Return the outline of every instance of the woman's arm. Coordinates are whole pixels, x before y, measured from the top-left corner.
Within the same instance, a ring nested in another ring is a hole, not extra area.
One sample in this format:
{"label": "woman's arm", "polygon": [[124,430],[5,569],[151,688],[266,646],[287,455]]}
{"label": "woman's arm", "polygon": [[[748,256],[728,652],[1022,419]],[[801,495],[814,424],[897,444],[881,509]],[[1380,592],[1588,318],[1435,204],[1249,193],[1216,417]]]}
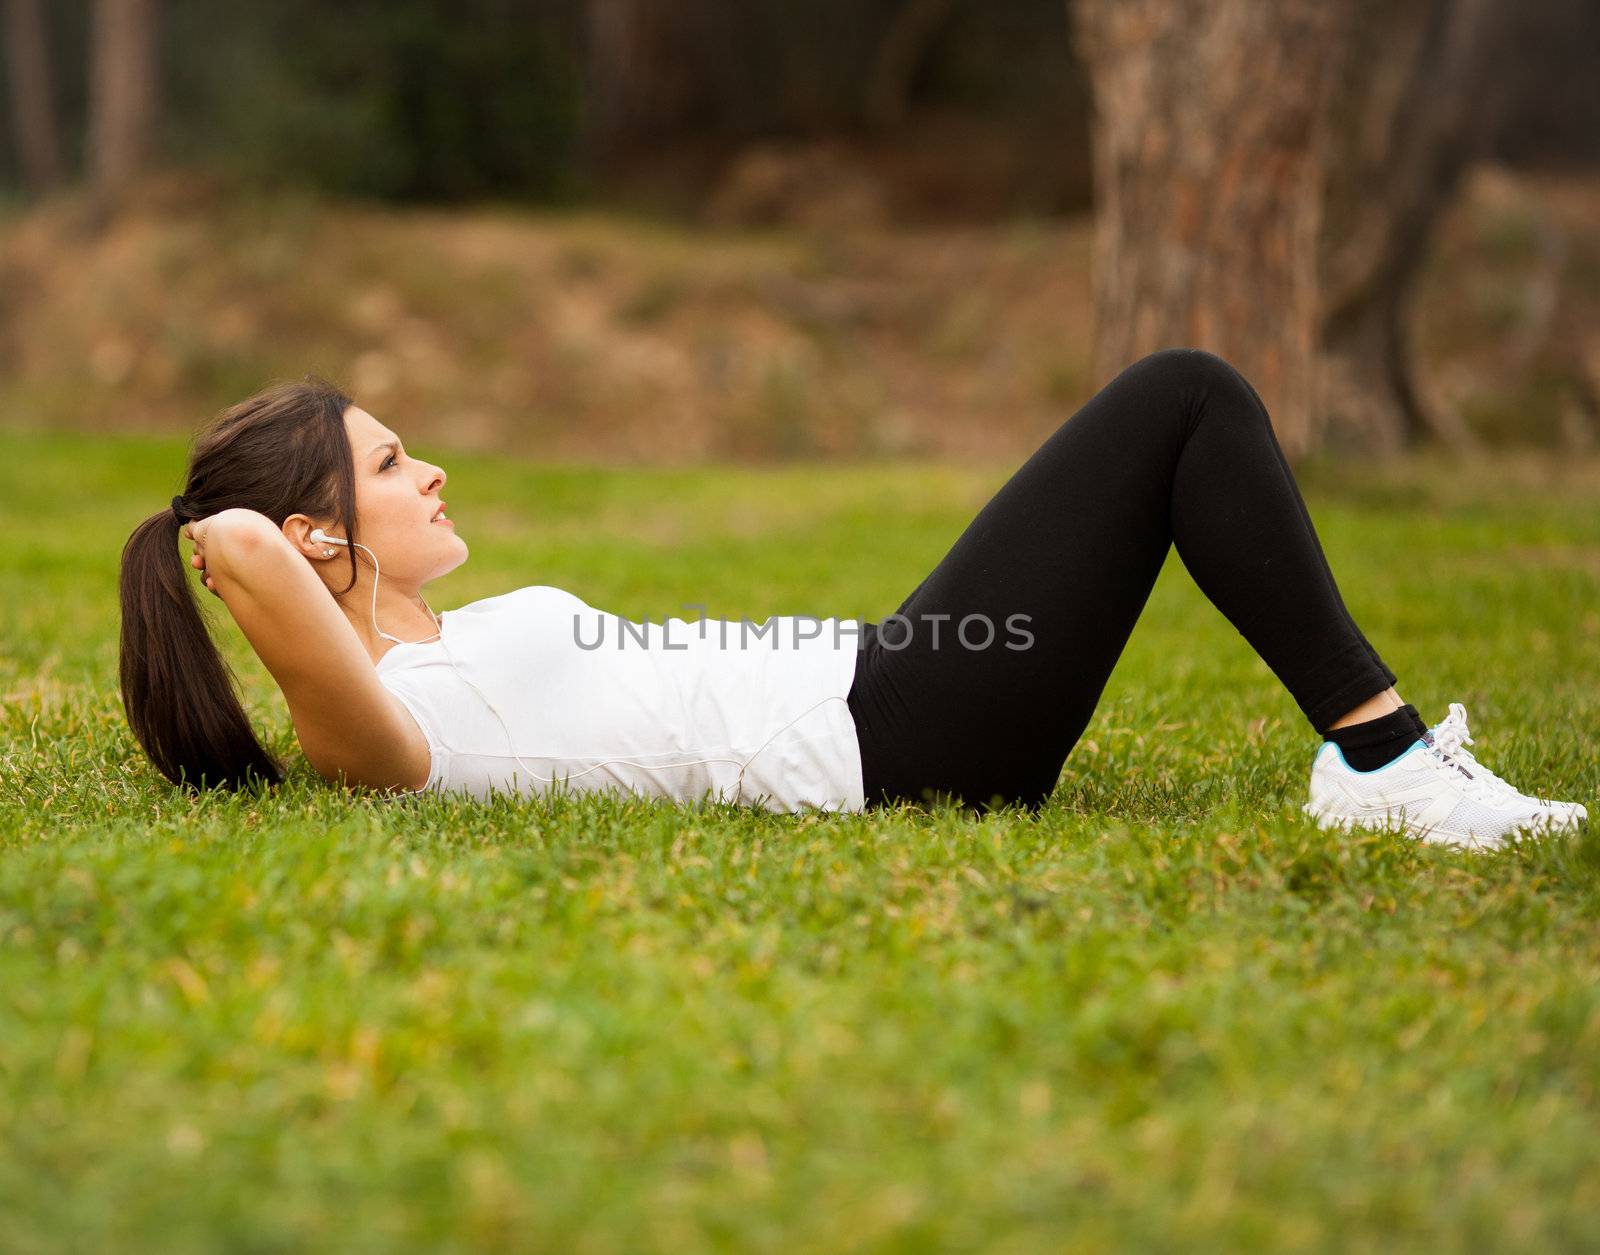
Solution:
{"label": "woman's arm", "polygon": [[429,774],[428,742],[403,704],[383,686],[357,634],[309,562],[270,519],[256,511],[234,509],[192,522],[185,530],[196,543],[195,565],[204,571],[207,586],[220,597],[285,696],[300,745],[315,770],[327,779],[383,789],[419,789]]}

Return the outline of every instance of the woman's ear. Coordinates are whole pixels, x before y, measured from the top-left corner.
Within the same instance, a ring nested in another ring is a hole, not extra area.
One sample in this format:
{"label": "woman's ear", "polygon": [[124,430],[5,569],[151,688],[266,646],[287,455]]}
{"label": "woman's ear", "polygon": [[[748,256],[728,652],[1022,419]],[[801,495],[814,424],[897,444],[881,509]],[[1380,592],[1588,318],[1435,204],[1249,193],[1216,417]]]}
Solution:
{"label": "woman's ear", "polygon": [[296,550],[313,562],[323,561],[336,555],[338,547],[312,540],[310,533],[320,525],[306,515],[296,512],[285,519],[281,529],[283,534]]}

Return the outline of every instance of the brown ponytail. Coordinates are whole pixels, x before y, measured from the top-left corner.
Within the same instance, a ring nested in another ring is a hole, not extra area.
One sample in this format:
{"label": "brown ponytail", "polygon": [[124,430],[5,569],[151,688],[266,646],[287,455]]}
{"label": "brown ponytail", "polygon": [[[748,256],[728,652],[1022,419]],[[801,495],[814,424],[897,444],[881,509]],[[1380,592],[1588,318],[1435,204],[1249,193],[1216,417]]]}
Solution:
{"label": "brown ponytail", "polygon": [[[255,781],[274,786],[283,778],[282,770],[258,739],[241,704],[233,676],[209,634],[179,544],[180,520],[169,507],[138,525],[123,548],[120,579],[121,618],[120,675],[123,704],[133,734],[162,774],[179,785],[236,789]],[[225,411],[194,443],[183,496],[191,512],[206,517],[232,507],[256,510],[280,525],[294,512],[342,523],[351,539],[355,538],[354,471],[342,415],[352,402],[328,383],[309,377],[301,382],[276,384]],[[351,587],[357,576],[351,547]]]}
{"label": "brown ponytail", "polygon": [[175,514],[169,508],[139,524],[123,550],[121,573],[122,629],[120,671],[124,707],[134,734],[162,774],[176,783],[240,788],[252,774],[271,785],[282,780],[281,770],[256,738],[235,689],[234,679],[209,633],[189,581],[177,541],[179,525]]}

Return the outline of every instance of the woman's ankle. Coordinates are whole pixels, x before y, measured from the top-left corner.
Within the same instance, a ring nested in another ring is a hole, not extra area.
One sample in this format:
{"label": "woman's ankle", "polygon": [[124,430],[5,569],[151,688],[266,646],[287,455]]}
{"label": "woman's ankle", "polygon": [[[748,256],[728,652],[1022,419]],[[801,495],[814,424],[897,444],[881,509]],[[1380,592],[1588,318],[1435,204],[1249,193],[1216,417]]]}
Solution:
{"label": "woman's ankle", "polygon": [[1327,729],[1325,739],[1338,745],[1348,766],[1359,771],[1371,771],[1387,765],[1406,751],[1422,737],[1427,729],[1415,707],[1403,703],[1399,708],[1370,719]]}
{"label": "woman's ankle", "polygon": [[1401,708],[1406,705],[1399,696],[1395,688],[1390,687],[1357,705],[1330,724],[1328,730],[1372,721]]}

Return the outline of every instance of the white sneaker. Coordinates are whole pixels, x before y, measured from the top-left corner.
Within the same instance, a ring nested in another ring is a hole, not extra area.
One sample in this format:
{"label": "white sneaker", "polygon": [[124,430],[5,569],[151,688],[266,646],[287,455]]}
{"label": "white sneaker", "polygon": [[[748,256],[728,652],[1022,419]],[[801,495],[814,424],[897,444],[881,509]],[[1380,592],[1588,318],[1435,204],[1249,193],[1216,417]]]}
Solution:
{"label": "white sneaker", "polygon": [[1517,832],[1543,833],[1579,829],[1588,819],[1583,805],[1527,796],[1478,762],[1464,746],[1471,742],[1464,705],[1451,702],[1448,716],[1389,764],[1366,773],[1349,767],[1336,743],[1325,742],[1314,757],[1310,783],[1310,801],[1301,808],[1323,828],[1384,828],[1396,825],[1427,842],[1483,849],[1500,847]]}

